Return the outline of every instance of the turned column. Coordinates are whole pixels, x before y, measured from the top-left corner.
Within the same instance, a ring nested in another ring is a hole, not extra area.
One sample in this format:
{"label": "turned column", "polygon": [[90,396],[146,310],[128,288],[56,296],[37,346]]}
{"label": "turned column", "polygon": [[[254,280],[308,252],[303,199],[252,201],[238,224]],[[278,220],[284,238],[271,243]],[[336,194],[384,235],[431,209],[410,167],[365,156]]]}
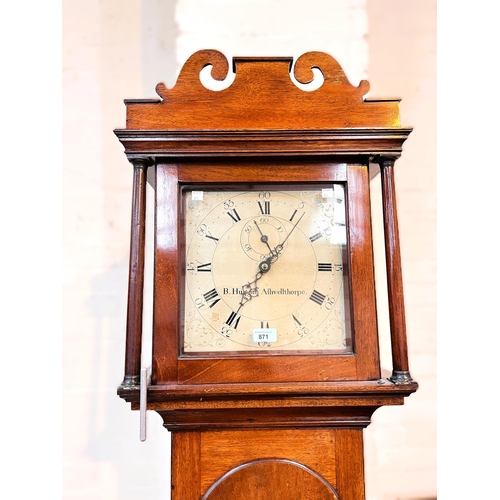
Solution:
{"label": "turned column", "polygon": [[394,176],[394,168],[395,158],[379,158],[382,189],[382,196],[385,244],[386,263],[388,290],[389,312],[393,371],[390,379],[395,383],[413,383],[409,370],[405,315],[403,287],[400,249],[396,200]]}
{"label": "turned column", "polygon": [[145,244],[146,196],[147,170],[150,162],[145,158],[132,159],[134,175],[133,182],[130,250],[128,296],[126,336],[125,371],[122,387],[133,387],[140,385],[141,354],[142,332],[143,304]]}

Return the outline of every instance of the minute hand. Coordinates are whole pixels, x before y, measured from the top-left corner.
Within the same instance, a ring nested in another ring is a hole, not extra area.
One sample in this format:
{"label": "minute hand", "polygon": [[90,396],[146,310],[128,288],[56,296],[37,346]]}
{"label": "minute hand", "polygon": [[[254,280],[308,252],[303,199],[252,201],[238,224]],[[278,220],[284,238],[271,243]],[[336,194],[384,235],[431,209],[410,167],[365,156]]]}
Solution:
{"label": "minute hand", "polygon": [[285,243],[297,226],[301,220],[305,213],[302,213],[302,214],[290,231],[282,243],[278,244],[272,251],[271,254],[274,254],[277,258],[282,251]]}

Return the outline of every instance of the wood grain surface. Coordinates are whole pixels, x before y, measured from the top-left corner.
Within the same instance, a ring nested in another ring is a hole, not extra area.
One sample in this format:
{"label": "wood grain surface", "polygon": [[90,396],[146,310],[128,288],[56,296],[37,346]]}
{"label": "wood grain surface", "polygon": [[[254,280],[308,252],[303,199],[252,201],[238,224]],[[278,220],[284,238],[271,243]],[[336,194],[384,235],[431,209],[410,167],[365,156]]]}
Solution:
{"label": "wood grain surface", "polygon": [[201,50],[192,55],[185,63],[173,88],[168,90],[163,83],[157,85],[156,90],[161,99],[156,102],[149,100],[127,100],[127,129],[217,129],[221,130],[250,129],[309,129],[375,127],[399,127],[399,99],[370,101],[362,99],[369,90],[369,84],[365,79],[356,87],[350,84],[338,62],[328,54],[320,52],[308,52],[297,59],[293,68],[293,76],[299,83],[306,84],[312,81],[314,76],[312,68],[317,68],[323,74],[324,82],[317,90],[309,91],[302,89],[291,79],[292,58],[239,57],[233,58],[234,81],[228,88],[218,91],[209,90],[200,81],[200,71],[208,65],[212,66],[211,75],[215,80],[223,81],[229,73],[229,63],[223,53],[213,50]]}
{"label": "wood grain surface", "polygon": [[[401,404],[419,385],[409,377],[396,203],[393,168],[412,129],[400,126],[399,99],[366,99],[368,81],[353,87],[334,57],[321,52],[308,52],[295,61],[289,57],[235,57],[231,64],[219,51],[203,50],[192,55],[184,65],[174,87],[168,90],[161,82],[156,88],[159,99],[126,99],[126,127],[114,130],[134,168],[134,181],[125,377],[117,393],[136,410],[140,408],[138,378],[141,360],[145,201],[145,178],[155,189],[155,217],[152,382],[148,388],[147,409],[157,411],[172,434],[172,500],[266,499],[271,498],[364,500],[363,431],[377,407]],[[344,251],[345,263],[344,289],[348,289],[346,321],[351,331],[352,352],[337,354],[309,351],[259,355],[251,353],[183,353],[181,328],[184,311],[185,234],[180,191],[185,187],[295,185],[343,183],[346,195],[347,244]],[[408,376],[399,380],[381,379],[375,296],[369,180],[380,164],[388,272],[393,369]],[[210,65],[212,79],[228,82],[223,90],[209,90],[200,80],[200,71]],[[313,69],[318,68],[324,81],[315,91],[307,86],[314,78]]]}

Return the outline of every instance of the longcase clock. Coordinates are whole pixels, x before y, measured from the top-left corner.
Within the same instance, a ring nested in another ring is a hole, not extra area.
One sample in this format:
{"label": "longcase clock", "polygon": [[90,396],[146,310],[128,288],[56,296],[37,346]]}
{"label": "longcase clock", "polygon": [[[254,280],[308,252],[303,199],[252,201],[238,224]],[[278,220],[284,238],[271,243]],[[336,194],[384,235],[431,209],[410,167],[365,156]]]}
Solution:
{"label": "longcase clock", "polygon": [[[419,387],[409,373],[393,166],[411,129],[400,127],[399,100],[367,100],[368,81],[352,87],[338,63],[326,53],[308,52],[296,60],[286,57],[234,57],[231,69],[223,53],[204,49],[188,58],[173,89],[157,84],[158,99],[126,100],[126,128],[115,130],[134,172],[125,376],[117,392],[133,408],[157,411],[172,434],[172,500],[261,499],[278,498],[359,500],[364,498],[363,432],[375,410],[384,405],[399,405]],[[393,370],[390,378],[382,378],[379,358],[369,184],[375,174],[381,177]],[[142,299],[144,275],[145,199],[147,181],[155,188],[153,347],[150,379],[141,385]],[[233,83],[221,91],[208,90],[200,81],[200,71],[210,64],[212,78],[223,81],[232,70],[236,74]],[[313,80],[313,68],[319,69],[325,81],[315,90],[297,86]]]}

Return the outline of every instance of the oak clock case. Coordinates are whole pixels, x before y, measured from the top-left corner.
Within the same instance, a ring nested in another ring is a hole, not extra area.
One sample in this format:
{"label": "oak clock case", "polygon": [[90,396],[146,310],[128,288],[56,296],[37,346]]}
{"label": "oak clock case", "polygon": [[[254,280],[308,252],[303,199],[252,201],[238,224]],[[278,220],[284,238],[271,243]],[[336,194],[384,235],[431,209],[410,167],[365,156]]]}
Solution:
{"label": "oak clock case", "polygon": [[[399,99],[368,99],[369,82],[352,85],[336,60],[323,52],[308,52],[299,57],[237,57],[230,62],[218,51],[202,49],[187,59],[173,88],[157,84],[158,99],[126,99],[126,128],[114,130],[133,166],[133,188],[129,280],[124,378],[117,393],[145,418],[146,409],[158,412],[171,436],[171,500],[224,500],[228,498],[260,500],[271,498],[364,500],[363,434],[377,408],[400,404],[419,388],[409,371],[394,175],[394,166],[412,129],[400,125]],[[381,183],[383,224],[391,350],[392,376],[383,372],[380,364],[371,219],[370,184],[378,177]],[[149,181],[155,192],[155,224],[151,366],[143,366],[142,340],[146,205],[146,185]],[[200,74],[209,65],[213,79],[233,81],[221,91],[210,90],[201,83]],[[303,88],[314,78],[313,69],[320,70],[325,80],[316,90]]]}
{"label": "oak clock case", "polygon": [[346,254],[347,239],[345,203],[345,186],[341,183],[326,183],[321,185],[300,185],[184,186],[181,190],[181,216],[185,242],[182,310],[181,319],[181,354],[188,356],[215,353],[219,355],[270,354],[325,351],[332,354],[352,352]]}

